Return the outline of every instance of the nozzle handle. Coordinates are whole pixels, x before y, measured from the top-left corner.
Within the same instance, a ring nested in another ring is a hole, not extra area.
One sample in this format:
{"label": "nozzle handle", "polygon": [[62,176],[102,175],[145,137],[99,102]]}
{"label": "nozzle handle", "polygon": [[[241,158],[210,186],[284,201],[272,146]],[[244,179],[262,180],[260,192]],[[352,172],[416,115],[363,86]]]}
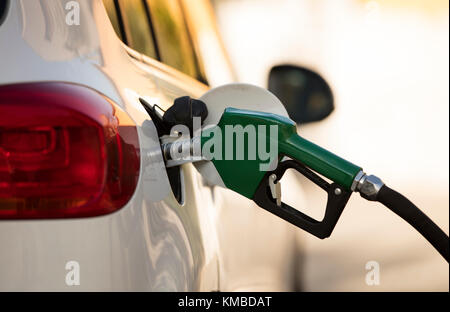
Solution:
{"label": "nozzle handle", "polygon": [[[259,206],[296,226],[310,233],[319,238],[323,239],[330,236],[338,220],[350,197],[353,192],[342,189],[342,187],[336,183],[330,184],[299,162],[294,160],[288,160],[280,163],[274,171],[266,173],[257,189],[253,198],[254,202]],[[270,183],[278,183],[286,171],[289,168],[295,169],[328,193],[328,197],[325,214],[322,221],[318,221],[290,206],[282,202],[280,204],[271,194]]]}
{"label": "nozzle handle", "polygon": [[356,176],[362,169],[358,166],[303,138],[295,133],[285,140],[280,141],[279,147],[280,153],[298,161],[307,167],[329,179],[343,187],[347,190],[351,190],[352,184]]}

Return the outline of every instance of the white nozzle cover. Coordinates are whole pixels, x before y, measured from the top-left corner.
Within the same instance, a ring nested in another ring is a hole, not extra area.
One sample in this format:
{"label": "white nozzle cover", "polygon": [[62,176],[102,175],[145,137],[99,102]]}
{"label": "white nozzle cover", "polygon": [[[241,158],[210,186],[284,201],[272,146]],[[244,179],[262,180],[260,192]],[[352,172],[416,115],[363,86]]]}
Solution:
{"label": "white nozzle cover", "polygon": [[[288,117],[287,112],[283,105],[277,97],[267,90],[263,88],[249,84],[239,83],[233,83],[211,89],[198,99],[205,103],[208,109],[208,115],[204,122],[204,127],[217,125],[220,120],[225,109],[230,107],[234,108],[272,113]],[[194,165],[206,181],[211,185],[225,186],[221,178],[213,164],[209,161],[202,161],[194,163]]]}

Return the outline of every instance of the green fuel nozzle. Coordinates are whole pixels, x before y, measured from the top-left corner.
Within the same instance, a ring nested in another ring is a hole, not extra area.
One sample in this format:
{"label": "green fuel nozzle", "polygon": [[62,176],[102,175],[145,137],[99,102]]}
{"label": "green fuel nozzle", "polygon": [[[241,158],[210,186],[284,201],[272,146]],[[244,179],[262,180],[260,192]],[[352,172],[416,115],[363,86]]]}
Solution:
{"label": "green fuel nozzle", "polygon": [[[360,167],[349,162],[298,135],[296,125],[293,121],[286,117],[270,113],[261,112],[231,108],[226,108],[217,126],[204,130],[201,137],[202,153],[208,155],[226,187],[244,196],[253,200],[261,207],[320,238],[328,237],[331,233],[350,196],[355,178],[362,171]],[[326,191],[328,195],[327,207],[324,219],[320,222],[315,220],[281,201],[281,193],[280,180],[285,172],[289,167],[295,169]],[[331,180],[331,184],[318,175],[323,176]]]}
{"label": "green fuel nozzle", "polygon": [[221,140],[216,140],[214,148],[222,148],[222,153],[212,153],[211,161],[215,166],[225,185],[227,187],[249,198],[253,198],[255,192],[263,177],[267,172],[271,164],[274,170],[278,163],[285,157],[299,162],[312,170],[338,184],[345,190],[351,190],[352,183],[357,175],[362,169],[319,146],[303,138],[297,134],[296,124],[287,117],[268,113],[230,108],[226,108],[216,128],[207,130],[202,133],[202,150],[210,145],[210,140],[215,140],[214,135],[218,134],[222,136]]}
{"label": "green fuel nozzle", "polygon": [[[297,134],[296,124],[288,118],[277,114],[233,108],[229,107],[224,110],[218,124],[202,129],[201,134],[190,141],[190,153],[194,150],[197,143],[202,156],[195,159],[209,162],[213,165],[215,172],[208,171],[207,176],[217,175],[221,185],[251,199],[261,207],[320,238],[328,237],[332,231],[353,190],[355,179],[362,174],[362,169],[319,146],[303,138]],[[328,193],[327,207],[324,219],[320,222],[313,219],[281,201],[281,193],[280,180],[286,170],[291,168],[296,170],[323,189]],[[173,151],[181,150],[186,142],[182,140],[174,143],[163,144],[163,152],[166,159],[176,165],[190,160],[175,159],[171,156]],[[331,185],[321,176],[331,180]]]}

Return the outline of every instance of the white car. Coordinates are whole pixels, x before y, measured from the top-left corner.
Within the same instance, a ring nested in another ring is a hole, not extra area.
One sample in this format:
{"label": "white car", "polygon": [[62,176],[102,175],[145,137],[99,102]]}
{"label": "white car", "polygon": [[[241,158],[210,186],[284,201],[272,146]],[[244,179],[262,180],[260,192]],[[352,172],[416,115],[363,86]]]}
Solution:
{"label": "white car", "polygon": [[188,95],[197,99],[211,87],[233,81],[233,75],[217,33],[211,7],[207,1],[119,0],[54,0],[50,1],[2,0],[0,4],[0,291],[203,291],[294,290],[296,261],[294,227],[259,208],[251,201],[226,189],[207,185],[191,163],[169,169],[165,167],[155,126],[140,102],[141,97],[165,110],[172,105],[175,98]]}

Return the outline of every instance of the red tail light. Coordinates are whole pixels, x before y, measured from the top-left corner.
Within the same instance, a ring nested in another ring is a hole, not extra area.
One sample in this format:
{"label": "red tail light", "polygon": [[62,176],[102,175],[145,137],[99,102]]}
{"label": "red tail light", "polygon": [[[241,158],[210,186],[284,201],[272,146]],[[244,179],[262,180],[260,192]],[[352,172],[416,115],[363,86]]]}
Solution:
{"label": "red tail light", "polygon": [[137,130],[135,125],[126,113],[104,96],[89,88],[74,84],[54,82],[47,83],[31,83],[0,86],[0,219],[87,217],[110,213],[119,209],[128,202],[135,190],[138,178],[140,161]]}

